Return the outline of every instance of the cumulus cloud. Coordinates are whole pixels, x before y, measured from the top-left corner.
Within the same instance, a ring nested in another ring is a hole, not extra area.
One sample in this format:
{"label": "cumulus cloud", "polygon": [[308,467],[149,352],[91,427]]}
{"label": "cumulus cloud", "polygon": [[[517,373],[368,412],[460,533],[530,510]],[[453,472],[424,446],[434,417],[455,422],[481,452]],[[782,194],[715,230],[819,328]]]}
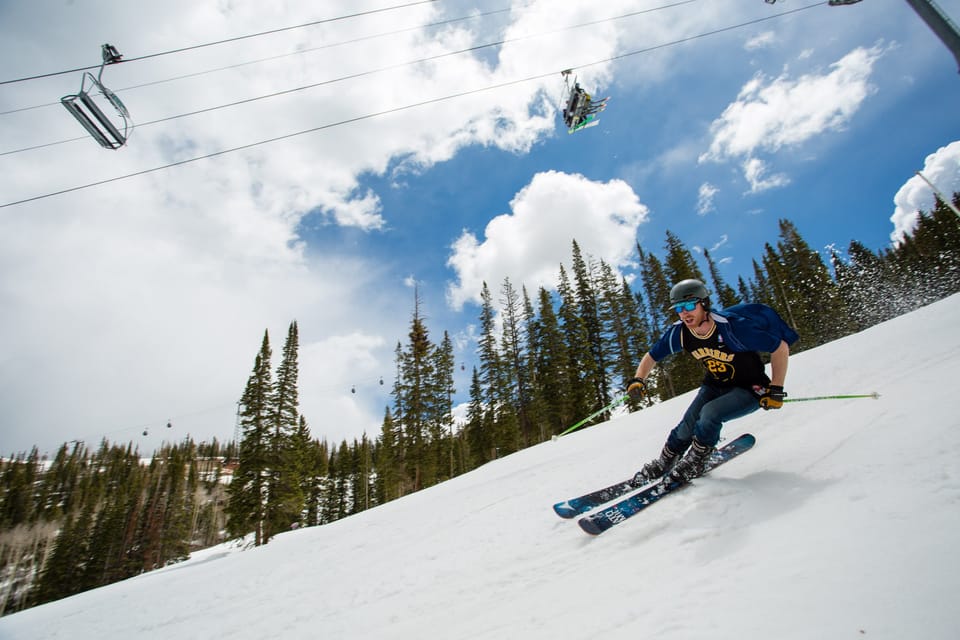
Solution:
{"label": "cumulus cloud", "polygon": [[[226,401],[219,414],[175,421],[199,438],[232,431],[235,406],[265,327],[281,343],[288,322],[298,319],[304,344],[303,403],[313,412],[326,402],[324,433],[383,418],[381,401],[361,421],[356,398],[315,392],[328,385],[315,361],[364,374],[368,354],[379,354],[381,373],[392,354],[381,346],[404,334],[400,297],[383,291],[399,285],[374,256],[357,255],[346,244],[312,252],[305,229],[346,228],[352,233],[389,233],[392,224],[379,194],[366,186],[366,177],[422,171],[472,145],[523,153],[554,130],[553,82],[548,79],[483,90],[541,72],[543,56],[553,59],[569,46],[565,37],[533,38],[499,46],[494,54],[469,49],[505,36],[484,30],[485,21],[462,21],[431,29],[408,28],[450,17],[439,4],[424,3],[362,17],[107,67],[102,80],[122,98],[138,126],[126,148],[109,153],[87,139],[0,158],[2,203],[103,180],[101,186],[4,210],[0,222],[0,331],[8,337],[0,363],[0,397],[8,446],[25,447],[42,431],[45,445],[142,421],[145,416],[174,417]],[[0,45],[10,78],[100,60],[100,33],[123,34],[111,42],[128,58],[304,22],[318,10],[279,3],[172,0],[161,8],[113,2],[98,6],[11,6],[0,23]],[[2,151],[84,135],[78,124],[56,105],[4,116]],[[13,85],[4,94],[4,109],[44,104],[79,87],[79,74]],[[579,22],[590,10],[536,2],[505,26],[506,37],[545,31],[537,15]],[[600,29],[581,44],[601,58],[610,56],[618,40]],[[322,16],[355,14],[355,3],[340,0],[323,3]],[[112,179],[207,155],[213,157],[125,180]],[[589,81],[601,82],[608,72],[598,64]],[[335,356],[351,353],[350,364]]]}
{"label": "cumulus cloud", "polygon": [[[915,230],[920,211],[928,212],[934,208],[936,195],[928,183],[919,176],[914,175],[899,189],[894,198],[895,209],[890,219],[894,226],[890,239],[895,243],[902,241],[905,235],[911,233]],[[960,192],[960,141],[954,141],[926,157],[923,167],[920,171],[945,197],[950,198],[954,192]]]}
{"label": "cumulus cloud", "polygon": [[627,264],[635,251],[636,228],[648,218],[648,209],[624,181],[594,182],[581,175],[551,171],[537,174],[510,202],[511,212],[494,217],[485,228],[483,240],[466,230],[454,243],[447,265],[456,273],[456,281],[448,287],[448,301],[457,310],[468,302],[479,302],[483,281],[494,291],[507,276],[518,290],[522,284],[534,289],[542,286],[553,289],[557,280],[560,264],[568,261],[571,253],[572,241],[576,240],[584,254],[604,260],[615,267]]}
{"label": "cumulus cloud", "polygon": [[871,48],[857,48],[830,66],[830,71],[822,74],[806,74],[794,80],[786,71],[776,78],[769,78],[759,73],[742,87],[736,99],[711,126],[712,139],[708,151],[700,155],[700,161],[723,161],[740,158],[751,191],[755,192],[787,184],[788,178],[781,174],[768,177],[767,163],[756,156],[763,153],[774,153],[785,147],[796,147],[827,131],[843,129],[873,90],[869,80],[874,65],[883,53],[883,48],[876,46]]}

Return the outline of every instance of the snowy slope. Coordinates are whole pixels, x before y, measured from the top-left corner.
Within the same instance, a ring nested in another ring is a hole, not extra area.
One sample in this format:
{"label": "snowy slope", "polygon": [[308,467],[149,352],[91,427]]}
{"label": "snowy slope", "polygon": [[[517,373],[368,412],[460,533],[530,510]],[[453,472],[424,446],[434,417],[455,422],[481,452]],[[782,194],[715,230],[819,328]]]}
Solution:
{"label": "snowy slope", "polygon": [[594,539],[552,514],[551,503],[623,478],[656,452],[690,399],[689,395],[514,454],[452,481],[330,525],[286,533],[263,548],[240,553],[210,551],[189,562],[0,619],[0,639],[185,638],[529,639],[601,638],[722,639],[900,638],[953,639],[960,637],[960,613],[954,602],[960,590],[960,422],[955,403],[960,337],[953,321],[960,316],[960,294],[947,300],[791,359],[787,388],[792,397],[878,391],[882,398],[794,403],[777,412],[758,412],[725,426],[726,437],[749,431],[759,437],[755,449],[624,524]]}

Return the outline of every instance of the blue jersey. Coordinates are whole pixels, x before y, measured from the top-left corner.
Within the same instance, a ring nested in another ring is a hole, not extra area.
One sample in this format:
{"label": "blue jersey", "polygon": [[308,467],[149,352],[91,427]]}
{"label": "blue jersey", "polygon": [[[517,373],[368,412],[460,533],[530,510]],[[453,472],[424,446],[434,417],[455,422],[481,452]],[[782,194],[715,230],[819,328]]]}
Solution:
{"label": "blue jersey", "polygon": [[673,324],[650,351],[651,357],[658,362],[665,357],[683,350],[690,352],[707,370],[706,382],[748,387],[754,384],[765,384],[769,381],[763,371],[757,353],[776,351],[782,340],[791,345],[800,337],[771,307],[760,304],[739,304],[720,311],[711,311],[711,317],[717,326],[706,339],[699,338],[690,332],[680,320]]}

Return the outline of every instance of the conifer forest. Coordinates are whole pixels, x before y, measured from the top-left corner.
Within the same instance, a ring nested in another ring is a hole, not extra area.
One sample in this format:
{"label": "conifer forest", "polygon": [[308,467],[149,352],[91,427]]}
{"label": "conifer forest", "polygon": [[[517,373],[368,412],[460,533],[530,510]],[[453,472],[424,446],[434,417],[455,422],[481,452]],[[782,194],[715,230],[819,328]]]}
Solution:
{"label": "conifer forest", "polygon": [[[469,389],[454,390],[455,357],[451,335],[428,327],[415,299],[406,335],[395,345],[395,373],[379,433],[337,443],[313,436],[298,401],[298,324],[291,322],[275,370],[271,337],[264,332],[239,402],[238,442],[179,442],[151,452],[138,451],[130,443],[69,441],[50,459],[31,452],[6,452],[0,463],[0,616],[178,562],[193,552],[234,538],[256,546],[291,528],[322,525],[431,486],[523,448],[545,441],[619,398],[645,352],[676,317],[668,308],[670,286],[683,278],[699,278],[707,284],[715,307],[758,301],[772,306],[802,337],[791,349],[794,354],[854,333],[960,291],[960,219],[941,201],[931,212],[922,213],[916,231],[894,247],[875,252],[854,240],[845,251],[810,248],[792,221],[780,220],[778,241],[766,245],[736,282],[725,281],[709,252],[694,253],[671,231],[656,252],[637,246],[637,276],[629,282],[610,265],[583,254],[574,239],[568,264],[559,266],[557,289],[532,291],[510,280],[484,284],[478,320],[479,332]],[[703,375],[691,358],[670,358],[655,369],[643,403],[627,402],[632,411],[697,387]],[[468,393],[465,419],[454,422],[454,398],[455,392]]]}

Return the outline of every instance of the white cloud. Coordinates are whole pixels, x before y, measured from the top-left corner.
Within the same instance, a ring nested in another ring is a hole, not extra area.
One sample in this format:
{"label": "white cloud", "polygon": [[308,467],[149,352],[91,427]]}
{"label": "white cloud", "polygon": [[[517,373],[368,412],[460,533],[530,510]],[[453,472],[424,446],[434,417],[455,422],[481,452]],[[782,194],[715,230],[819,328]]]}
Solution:
{"label": "white cloud", "polygon": [[[322,333],[367,324],[367,352],[384,346],[377,330],[391,332],[381,320],[375,327],[370,319],[382,314],[382,306],[368,295],[384,274],[376,263],[343,256],[308,257],[282,216],[272,216],[239,199],[225,198],[221,207],[199,210],[154,202],[150,194],[129,190],[74,198],[68,210],[39,212],[29,226],[19,215],[0,216],[0,304],[6,310],[0,321],[5,341],[0,366],[0,403],[5,407],[4,430],[9,442],[35,441],[45,450],[71,438],[126,440],[140,436],[139,424],[172,419],[175,428],[164,437],[232,438],[235,408],[266,327],[277,355],[290,321],[298,319],[306,344],[325,341]],[[318,372],[342,377],[346,371],[373,376],[368,354],[343,364],[346,355],[361,352],[338,347],[315,359],[316,349],[303,352],[303,407],[319,409],[311,400]],[[312,421],[324,416],[331,419],[327,426],[358,424],[327,409],[306,416]],[[388,349],[378,349],[381,370],[390,357]],[[367,315],[354,315],[357,308],[366,308]],[[142,443],[149,450],[160,440]]]}
{"label": "white cloud", "polygon": [[371,437],[379,435],[383,415],[370,412],[369,405],[389,405],[390,376],[384,384],[379,383],[384,376],[383,351],[388,345],[384,337],[357,331],[347,334],[330,336],[301,345],[299,362],[300,368],[299,382],[301,410],[316,437],[324,436],[335,443],[343,439],[351,440],[361,430]]}
{"label": "white cloud", "polygon": [[749,193],[757,193],[769,189],[787,185],[791,180],[783,173],[767,176],[767,169],[766,165],[763,161],[756,158],[747,158],[743,164],[743,170],[744,176],[750,186]]}
{"label": "white cloud", "polygon": [[717,187],[706,181],[699,187],[698,194],[697,213],[701,216],[715,210],[713,199],[719,191]]}
{"label": "white cloud", "polygon": [[583,253],[597,259],[603,259],[615,267],[628,263],[635,251],[636,230],[647,218],[648,210],[624,181],[614,180],[604,183],[591,181],[582,176],[552,171],[538,174],[511,201],[511,213],[497,216],[488,223],[482,241],[467,230],[453,244],[448,264],[455,272],[457,280],[449,286],[448,298],[452,307],[459,310],[465,302],[479,302],[483,281],[495,292],[507,276],[518,290],[524,285],[533,290],[541,286],[553,289],[557,280],[560,264],[569,262],[573,240],[577,241]]}
{"label": "white cloud", "polygon": [[[727,234],[722,234],[719,240],[707,250],[703,247],[696,245],[692,246],[692,251],[698,254],[703,254],[707,251],[713,253],[728,243],[729,237]],[[718,263],[724,263],[724,260],[719,260]],[[716,257],[712,256],[711,257],[716,261]]]}
{"label": "white cloud", "polygon": [[[919,176],[914,175],[899,189],[894,198],[895,210],[890,219],[894,225],[894,230],[891,234],[891,240],[895,243],[901,242],[905,234],[911,233],[915,230],[920,211],[930,212],[935,204],[935,194],[929,185]],[[960,192],[960,141],[954,141],[926,157],[923,168],[919,170],[945,197],[950,198],[954,192]]]}
{"label": "white cloud", "polygon": [[843,129],[873,90],[868,82],[875,63],[884,52],[878,45],[869,49],[857,48],[830,66],[830,72],[823,74],[807,74],[793,80],[786,71],[773,80],[759,73],[743,86],[737,97],[711,125],[712,140],[708,151],[700,155],[700,162],[742,158],[744,173],[754,192],[787,184],[788,178],[782,174],[766,178],[766,163],[756,157],[762,153],[774,153],[785,147],[798,146],[827,131]]}
{"label": "white cloud", "polygon": [[[310,89],[137,128],[127,148],[109,153],[87,139],[26,153],[0,157],[0,192],[5,202],[103,180],[302,131],[312,132],[165,170],[3,210],[0,221],[0,332],[7,337],[0,358],[0,405],[6,407],[2,426],[8,446],[51,445],[73,438],[121,432],[153,416],[164,421],[216,405],[219,412],[174,420],[180,435],[232,437],[233,414],[265,327],[279,349],[289,321],[299,320],[305,347],[302,393],[306,418],[323,434],[363,427],[382,419],[382,401],[363,407],[359,396],[316,393],[330,384],[311,361],[326,361],[332,375],[388,370],[395,338],[405,334],[406,291],[385,292],[400,284],[374,256],[354,256],[350,245],[309,252],[304,228],[347,227],[362,232],[388,233],[392,224],[378,194],[362,186],[364,176],[424,169],[474,144],[522,153],[555,128],[552,106],[544,101],[545,83],[529,82],[493,91],[469,92],[530,75],[543,66],[522,51],[534,46],[553,55],[567,46],[563,37],[501,46],[490,65],[481,52],[439,57],[429,63],[397,65],[493,41],[470,21],[431,30],[397,28],[437,21],[441,7],[424,4],[404,9],[106,68],[103,81],[120,95],[138,124],[312,84]],[[47,6],[42,2],[5,11],[0,44],[8,78],[100,60],[100,33],[123,34],[111,42],[128,58],[306,21],[303,8],[238,0],[230,3],[173,1],[162,8],[113,2],[105,7]],[[4,116],[2,151],[84,135],[78,124],[56,103],[51,107]],[[4,109],[46,103],[79,87],[79,75],[11,86],[4,94]],[[136,89],[122,88],[299,51],[310,52]],[[355,14],[354,2],[324,2],[324,16]],[[609,56],[617,39],[591,35],[595,56]],[[325,348],[328,336],[350,336],[354,347]],[[407,110],[403,108],[458,93],[464,96]],[[602,64],[590,73],[593,83],[606,76]],[[340,126],[330,126],[378,112],[383,115]],[[369,353],[380,358],[378,367],[368,363]],[[370,34],[390,32],[391,37],[369,39]],[[330,82],[359,73],[363,79]]]}
{"label": "white cloud", "polygon": [[749,51],[768,48],[774,44],[776,40],[775,34],[771,31],[765,31],[747,40],[744,44],[744,48]]}

